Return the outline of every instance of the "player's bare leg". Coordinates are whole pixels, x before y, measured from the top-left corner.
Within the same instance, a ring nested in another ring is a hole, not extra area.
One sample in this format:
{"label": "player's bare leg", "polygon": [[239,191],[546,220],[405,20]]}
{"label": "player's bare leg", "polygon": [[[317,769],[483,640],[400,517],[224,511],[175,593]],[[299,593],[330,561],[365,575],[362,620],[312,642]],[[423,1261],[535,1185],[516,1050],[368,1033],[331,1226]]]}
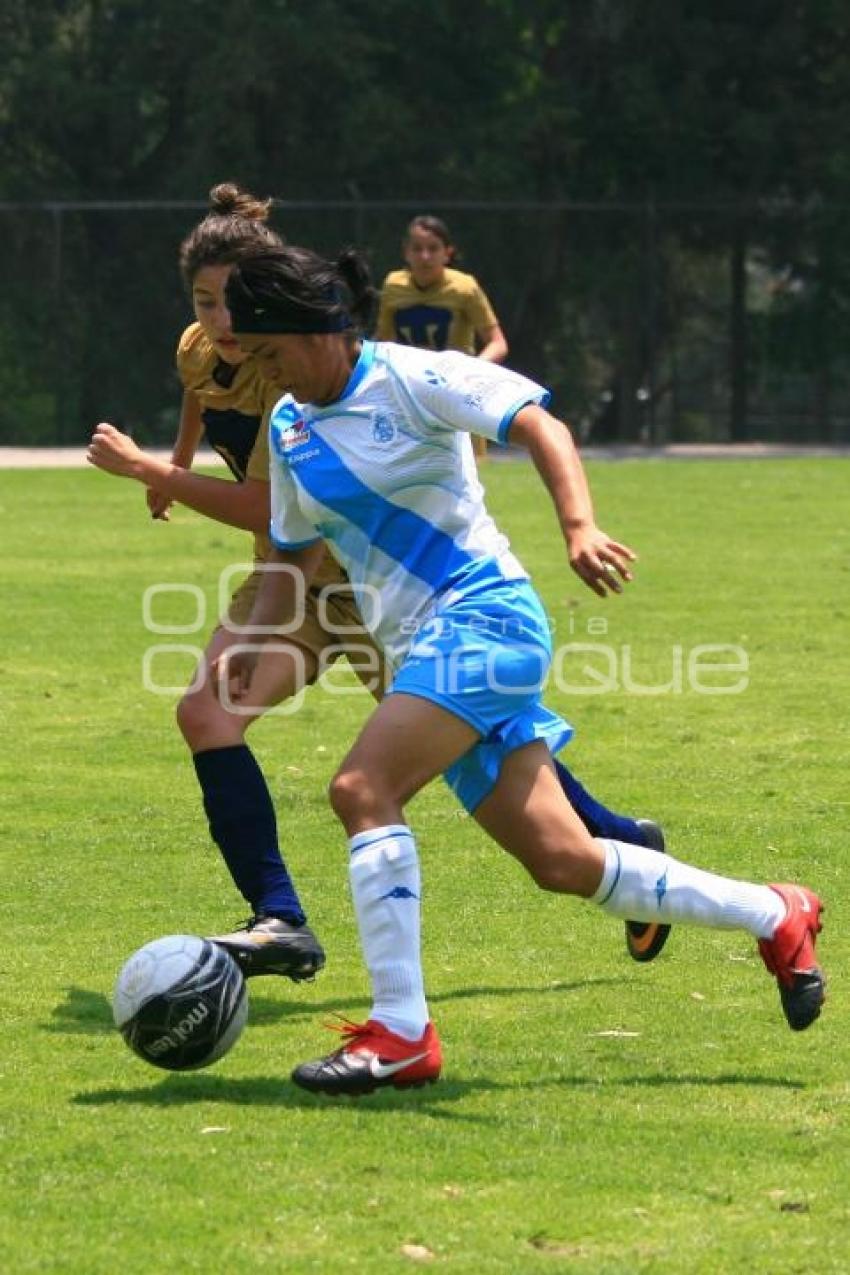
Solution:
{"label": "player's bare leg", "polygon": [[239,702],[231,705],[221,700],[209,671],[218,659],[234,646],[249,643],[250,639],[221,626],[213,634],[192,684],[179,703],[177,710],[178,725],[192,753],[241,744],[249,727],[269,710],[301,693],[315,678],[318,667],[316,656],[309,650],[285,639],[263,646],[249,690]]}
{"label": "player's bare leg", "polygon": [[313,680],[318,665],[311,651],[285,641],[264,646],[248,696],[233,705],[220,701],[208,670],[234,643],[249,641],[222,627],[215,632],[206,651],[203,667],[177,709],[178,723],[193,756],[213,839],[218,845],[236,884],[252,911],[248,920],[232,931],[214,936],[214,941],[232,953],[246,976],[281,974],[297,981],[312,978],[325,964],[325,953],[309,925],[279,849],[275,813],[266,780],[244,738],[249,726],[271,708],[293,698]]}

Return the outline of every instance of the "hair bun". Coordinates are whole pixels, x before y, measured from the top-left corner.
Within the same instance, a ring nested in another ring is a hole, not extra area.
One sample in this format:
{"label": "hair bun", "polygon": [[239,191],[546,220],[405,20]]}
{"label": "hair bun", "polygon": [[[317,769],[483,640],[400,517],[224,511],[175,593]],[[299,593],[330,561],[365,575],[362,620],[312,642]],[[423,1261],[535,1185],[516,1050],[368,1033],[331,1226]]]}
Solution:
{"label": "hair bun", "polygon": [[237,216],[248,220],[263,221],[268,220],[272,199],[261,200],[249,192],[244,190],[234,183],[225,182],[216,185],[209,191],[210,214],[221,216]]}

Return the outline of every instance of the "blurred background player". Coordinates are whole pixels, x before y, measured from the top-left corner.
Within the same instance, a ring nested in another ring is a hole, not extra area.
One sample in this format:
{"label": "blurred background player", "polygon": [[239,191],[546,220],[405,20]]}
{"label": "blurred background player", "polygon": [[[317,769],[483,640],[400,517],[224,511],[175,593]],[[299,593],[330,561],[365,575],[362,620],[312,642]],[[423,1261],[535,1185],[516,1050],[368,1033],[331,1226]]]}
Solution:
{"label": "blurred background player", "polygon": [[[408,225],[401,245],[406,268],[390,272],[385,278],[380,294],[376,338],[439,351],[451,348],[496,363],[504,362],[508,352],[507,342],[491,303],[475,277],[453,267],[460,255],[446,224],[436,216],[418,215]],[[486,456],[487,441],[475,436],[472,447],[478,460]]]}

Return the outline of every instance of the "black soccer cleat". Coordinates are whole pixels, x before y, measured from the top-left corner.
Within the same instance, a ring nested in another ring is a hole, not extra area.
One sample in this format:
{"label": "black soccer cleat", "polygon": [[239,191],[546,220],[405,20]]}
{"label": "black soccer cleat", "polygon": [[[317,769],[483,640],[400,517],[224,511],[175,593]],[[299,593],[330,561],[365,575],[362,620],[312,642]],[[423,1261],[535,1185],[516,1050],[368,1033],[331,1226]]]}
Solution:
{"label": "black soccer cleat", "polygon": [[[671,929],[671,925],[658,922],[641,922],[626,920],[625,925],[625,936],[627,949],[631,958],[640,963],[647,963],[657,957],[665,945]],[[645,836],[649,848],[663,854],[666,849],[664,836],[661,827],[652,821],[642,819],[636,821]]]}
{"label": "black soccer cleat", "polygon": [[298,925],[274,916],[255,915],[229,933],[210,937],[210,941],[227,950],[239,966],[245,978],[267,975],[277,975],[287,977],[297,982],[313,979],[325,964],[325,953],[314,933],[306,923]]}
{"label": "black soccer cleat", "polygon": [[810,971],[794,974],[790,987],[779,983],[781,1005],[789,1026],[795,1031],[805,1031],[820,1015],[826,996],[826,979],[820,967]]}

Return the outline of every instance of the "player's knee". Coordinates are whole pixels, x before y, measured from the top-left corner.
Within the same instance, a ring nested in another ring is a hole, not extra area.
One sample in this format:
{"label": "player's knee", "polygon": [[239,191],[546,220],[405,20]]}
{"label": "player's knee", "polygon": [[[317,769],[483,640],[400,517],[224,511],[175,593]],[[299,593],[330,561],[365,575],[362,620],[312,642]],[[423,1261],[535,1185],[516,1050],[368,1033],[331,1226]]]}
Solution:
{"label": "player's knee", "polygon": [[195,748],[203,740],[210,730],[219,705],[207,693],[191,691],[185,694],[178,704],[175,713],[178,727],[187,743]]}
{"label": "player's knee", "polygon": [[337,772],[329,784],[328,793],[330,804],[337,818],[347,827],[358,822],[362,818],[375,816],[380,806],[380,797],[364,772],[358,769],[346,769]]}
{"label": "player's knee", "polygon": [[565,892],[565,875],[555,863],[547,862],[540,864],[534,864],[527,868],[538,888],[550,892],[560,893]]}
{"label": "player's knee", "polygon": [[584,894],[583,881],[584,874],[580,855],[578,858],[568,850],[558,849],[536,857],[524,865],[538,887],[548,892],[574,894]]}

